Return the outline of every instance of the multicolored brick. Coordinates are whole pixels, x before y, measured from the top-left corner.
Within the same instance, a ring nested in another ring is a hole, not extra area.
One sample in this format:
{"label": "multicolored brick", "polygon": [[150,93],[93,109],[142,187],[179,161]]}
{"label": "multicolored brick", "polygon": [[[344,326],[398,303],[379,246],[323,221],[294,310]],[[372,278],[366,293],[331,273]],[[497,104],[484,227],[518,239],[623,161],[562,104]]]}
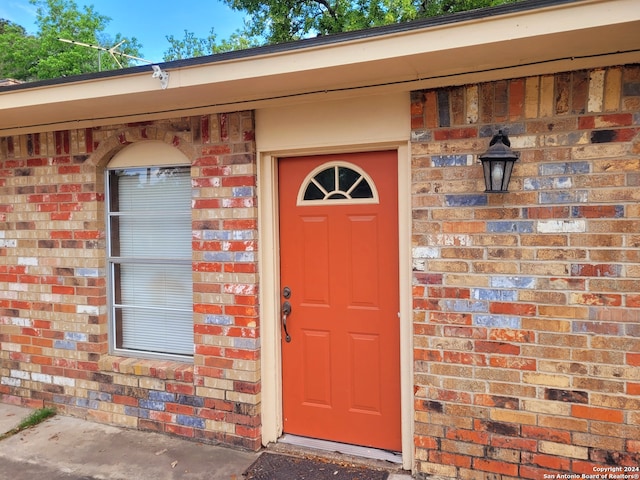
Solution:
{"label": "multicolored brick", "polygon": [[[451,181],[436,192],[420,192],[424,199],[413,207],[413,231],[460,232],[466,237],[449,256],[436,235],[414,236],[413,252],[421,268],[414,275],[415,285],[423,285],[422,276],[439,277],[438,287],[414,291],[414,305],[423,306],[425,315],[414,317],[436,327],[415,329],[415,345],[427,344],[441,347],[416,358],[416,372],[428,371],[430,380],[445,382],[452,387],[447,392],[424,383],[422,373],[415,373],[416,430],[422,433],[415,445],[418,472],[457,478],[557,478],[558,473],[593,473],[596,466],[640,462],[637,443],[632,442],[639,430],[619,428],[637,407],[638,379],[624,374],[640,363],[635,342],[638,337],[640,271],[635,250],[640,211],[630,186],[637,186],[639,115],[634,109],[640,99],[640,89],[636,88],[640,66],[635,65],[498,81],[456,89],[438,89],[413,93],[414,100],[433,98],[431,124],[421,123],[428,134],[413,137],[412,152],[420,152],[422,161],[414,163],[413,176],[424,182],[439,181],[445,168]],[[513,148],[520,152],[508,194],[484,194],[479,164],[464,161],[465,156],[482,153],[498,128],[508,132]],[[465,430],[444,424],[440,430],[427,428],[423,415],[437,401],[441,412],[465,412],[458,422],[472,421],[481,431]],[[465,259],[464,278],[449,271],[443,260]],[[441,292],[456,292],[461,285],[471,294],[467,297],[444,296]],[[476,457],[468,452],[480,447],[482,454]],[[481,412],[466,408],[472,405],[483,406]],[[425,109],[416,104],[413,111],[424,114]],[[455,439],[444,454],[443,443]],[[446,340],[453,338],[466,339],[464,344]],[[473,380],[483,379],[482,387]],[[499,216],[488,209],[499,209]]]}
{"label": "multicolored brick", "polygon": [[[25,404],[41,403],[54,404],[64,412],[100,421],[229,443],[254,449],[260,445],[260,428],[245,429],[247,423],[257,425],[259,396],[258,375],[247,375],[247,367],[257,373],[257,354],[257,236],[253,115],[251,111],[158,121],[145,125],[123,125],[32,134],[0,139],[6,156],[0,158],[3,182],[0,204],[4,228],[0,237],[0,253],[6,266],[0,269],[0,344],[0,401],[18,399]],[[140,139],[166,141],[182,150],[192,162],[194,200],[193,209],[194,273],[194,328],[197,344],[194,361],[195,365],[217,364],[214,370],[179,362],[108,356],[106,272],[104,266],[106,228],[103,217],[105,195],[102,170],[115,150]],[[218,385],[218,395],[228,400],[229,407],[216,414],[196,392],[212,378],[221,379],[234,379]],[[228,427],[209,431],[207,416]],[[224,325],[225,331],[208,332],[202,328]],[[249,411],[241,423],[232,411]],[[214,363],[207,356],[211,350],[220,361]],[[26,217],[22,212],[25,208],[34,213]],[[244,376],[254,381],[236,382]],[[89,378],[90,390],[83,386]]]}

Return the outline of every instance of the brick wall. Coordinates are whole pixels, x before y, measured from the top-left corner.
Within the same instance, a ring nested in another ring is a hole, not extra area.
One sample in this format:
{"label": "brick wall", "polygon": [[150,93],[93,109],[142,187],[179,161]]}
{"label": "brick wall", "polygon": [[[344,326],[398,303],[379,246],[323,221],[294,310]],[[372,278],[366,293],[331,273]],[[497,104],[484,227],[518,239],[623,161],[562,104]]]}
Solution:
{"label": "brick wall", "polygon": [[[99,421],[257,449],[260,445],[259,398],[260,400],[256,252],[257,248],[256,173],[253,115],[249,112],[164,120],[147,124],[123,125],[25,135],[0,138],[0,401],[36,406],[53,404],[63,412]],[[109,356],[105,246],[104,167],[112,156],[131,142],[157,139],[180,149],[192,162],[193,204],[193,253],[195,361],[175,362]]]}
{"label": "brick wall", "polygon": [[[640,249],[640,65],[589,70],[416,92],[412,96],[413,289],[415,345],[415,436],[417,473],[468,479],[542,478],[560,473],[595,474],[601,466],[638,466],[640,462]],[[508,131],[512,148],[522,154],[514,169],[509,194],[485,194],[481,169],[474,156],[487,150],[490,138],[500,128]]]}

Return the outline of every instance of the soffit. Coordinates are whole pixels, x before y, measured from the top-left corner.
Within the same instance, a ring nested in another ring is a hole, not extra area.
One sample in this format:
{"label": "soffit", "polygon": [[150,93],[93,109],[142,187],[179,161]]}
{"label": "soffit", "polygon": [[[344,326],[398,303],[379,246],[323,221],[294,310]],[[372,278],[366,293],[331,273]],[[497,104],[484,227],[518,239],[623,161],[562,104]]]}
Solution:
{"label": "soffit", "polygon": [[170,75],[168,88],[163,91],[148,66],[131,69],[122,74],[0,92],[0,135],[52,130],[180,116],[202,112],[231,111],[322,100],[461,84],[617,64],[640,62],[640,11],[635,0],[585,0],[576,2],[453,23],[411,29],[323,44],[244,56],[217,56],[209,63],[172,62],[162,66]]}

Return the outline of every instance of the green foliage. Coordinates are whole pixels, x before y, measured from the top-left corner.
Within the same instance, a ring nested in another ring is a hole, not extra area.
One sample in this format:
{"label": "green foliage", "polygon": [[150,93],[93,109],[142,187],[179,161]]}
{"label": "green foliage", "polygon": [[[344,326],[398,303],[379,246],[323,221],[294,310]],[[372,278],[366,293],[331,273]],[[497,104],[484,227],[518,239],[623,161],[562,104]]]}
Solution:
{"label": "green foliage", "polygon": [[199,39],[185,30],[185,37],[180,40],[168,36],[171,47],[165,54],[165,61],[221,52],[265,44],[273,44],[293,41],[312,36],[327,35],[363,29],[424,18],[518,1],[519,0],[222,0],[232,8],[246,13],[248,19],[243,29],[238,31],[229,39],[218,44],[212,29],[207,39]]}
{"label": "green foliage", "polygon": [[[103,45],[109,48],[123,40],[119,33],[113,40],[103,32],[111,18],[98,13],[93,6],[84,7],[81,11],[73,0],[29,0],[36,8],[36,22],[38,29],[35,35],[28,35],[24,29],[5,20],[0,29],[0,77],[5,77],[26,80],[47,79],[119,68],[118,61],[124,67],[132,64],[131,60],[121,56],[117,57],[118,63],[109,53],[87,47],[61,42],[60,38],[97,46]],[[141,45],[133,37],[117,49],[123,53],[139,57]]]}
{"label": "green foliage", "polygon": [[206,38],[197,38],[194,33],[184,30],[184,39],[178,39],[171,35],[166,37],[170,44],[170,48],[164,53],[164,60],[168,61],[180,59],[197,57],[211,54],[214,50],[216,37],[212,28],[209,34]]}
{"label": "green foliage", "polygon": [[24,419],[20,423],[17,428],[20,430],[25,430],[23,429],[29,428],[38,424],[50,417],[54,416],[56,414],[56,410],[51,407],[46,407],[39,409],[35,410],[29,415]]}
{"label": "green foliage", "polygon": [[42,422],[48,418],[53,416],[56,414],[56,410],[51,407],[46,407],[39,409],[35,410],[20,422],[20,424],[15,428],[11,430],[0,435],[0,440],[2,440],[18,433],[24,430],[32,427]]}
{"label": "green foliage", "polygon": [[518,0],[224,0],[231,8],[247,12],[251,20],[247,28],[247,33],[252,36],[264,38],[265,43],[278,43],[296,40],[310,36],[335,34],[341,32],[359,30],[390,24],[457,12],[517,1]]}
{"label": "green foliage", "polygon": [[234,32],[229,38],[217,43],[213,27],[206,38],[197,38],[193,32],[185,30],[183,39],[178,39],[171,35],[165,37],[170,44],[169,49],[164,53],[163,57],[164,61],[169,61],[187,58],[191,58],[209,55],[234,50],[240,50],[257,46],[257,42],[253,41],[241,31]]}
{"label": "green foliage", "polygon": [[[237,31],[228,38],[218,41],[212,28],[206,38],[198,38],[186,29],[182,39],[167,35],[170,46],[163,56],[165,61],[189,58],[254,47],[260,45],[293,41],[307,37],[357,30],[518,1],[514,0],[223,0],[230,8],[245,12],[248,18],[243,29]],[[113,58],[109,53],[88,47],[61,42],[60,38],[91,45],[109,48],[120,43],[124,38],[119,34],[112,38],[104,32],[110,18],[98,13],[92,5],[80,10],[74,0],[29,0],[37,9],[37,32],[32,36],[22,27],[0,18],[0,78],[13,78],[21,80],[47,79],[126,67],[135,64],[134,60],[119,56]],[[116,48],[121,52],[138,58],[141,46],[135,38],[131,38]]]}
{"label": "green foliage", "polygon": [[37,47],[37,41],[35,37],[28,35],[23,27],[5,20],[0,20],[0,78],[11,78],[25,80],[31,77],[30,72],[36,61],[36,57],[34,53]]}

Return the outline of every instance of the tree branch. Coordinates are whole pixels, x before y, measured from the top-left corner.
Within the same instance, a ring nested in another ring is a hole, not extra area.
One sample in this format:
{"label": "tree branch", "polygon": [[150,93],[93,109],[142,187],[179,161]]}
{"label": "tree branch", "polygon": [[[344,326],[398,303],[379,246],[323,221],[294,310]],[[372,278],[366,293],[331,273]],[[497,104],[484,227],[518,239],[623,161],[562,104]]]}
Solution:
{"label": "tree branch", "polygon": [[313,0],[314,2],[323,6],[324,6],[330,15],[334,20],[338,20],[336,9],[332,8],[328,1],[329,0]]}

